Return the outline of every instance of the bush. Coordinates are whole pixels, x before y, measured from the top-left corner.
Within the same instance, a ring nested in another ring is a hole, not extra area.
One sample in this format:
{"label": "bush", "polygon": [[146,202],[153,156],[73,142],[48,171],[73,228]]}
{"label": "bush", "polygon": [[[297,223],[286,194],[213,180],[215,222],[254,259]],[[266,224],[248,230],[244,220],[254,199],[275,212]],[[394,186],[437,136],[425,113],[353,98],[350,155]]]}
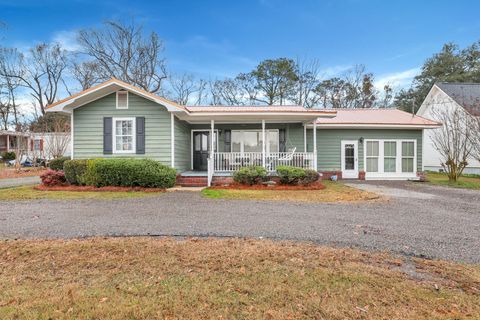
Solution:
{"label": "bush", "polygon": [[64,162],[64,171],[66,180],[69,184],[76,185],[85,185],[87,181],[86,175],[87,171],[88,160],[85,160],[68,160]]}
{"label": "bush", "polygon": [[320,177],[319,173],[315,170],[310,169],[306,169],[305,172],[305,177],[299,181],[299,183],[305,185],[309,185],[316,182]]}
{"label": "bush", "polygon": [[233,177],[234,181],[238,183],[252,185],[257,184],[264,181],[267,177],[267,172],[265,168],[261,166],[251,166],[247,167],[243,167],[238,170],[234,172]]}
{"label": "bush", "polygon": [[50,169],[58,171],[64,169],[64,162],[71,159],[68,157],[58,157],[60,158],[56,158],[50,161],[49,164]]}
{"label": "bush", "polygon": [[2,160],[6,162],[7,161],[15,160],[16,159],[16,155],[15,152],[11,151],[9,152],[2,152],[1,154]]}
{"label": "bush", "polygon": [[307,176],[306,175],[305,169],[297,167],[287,166],[278,166],[276,170],[278,175],[280,179],[280,183],[283,184],[292,185],[296,185]]}
{"label": "bush", "polygon": [[66,181],[64,172],[60,170],[54,170],[48,169],[47,171],[40,176],[42,183],[43,184],[47,186],[52,186],[63,185]]}
{"label": "bush", "polygon": [[144,187],[161,188],[166,188],[173,187],[176,182],[176,170],[153,160],[147,159],[96,159],[87,161],[87,168],[85,173],[81,177],[79,182],[99,187],[106,186]]}

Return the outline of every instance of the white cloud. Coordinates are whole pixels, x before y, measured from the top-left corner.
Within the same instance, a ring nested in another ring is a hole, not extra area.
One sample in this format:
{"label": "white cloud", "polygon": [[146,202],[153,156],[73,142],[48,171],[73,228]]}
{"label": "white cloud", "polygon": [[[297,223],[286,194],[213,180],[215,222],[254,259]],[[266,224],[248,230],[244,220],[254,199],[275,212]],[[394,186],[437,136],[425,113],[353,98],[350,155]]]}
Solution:
{"label": "white cloud", "polygon": [[321,77],[324,79],[328,79],[333,77],[338,76],[344,72],[352,68],[352,66],[350,65],[338,65],[336,66],[328,67],[321,70],[320,73]]}
{"label": "white cloud", "polygon": [[69,51],[77,51],[81,48],[77,40],[77,33],[76,31],[72,31],[62,30],[64,31],[59,31],[55,33],[53,37],[53,41],[58,43],[65,49]]}
{"label": "white cloud", "polygon": [[406,87],[410,85],[414,77],[422,70],[418,67],[406,70],[394,73],[385,74],[375,81],[375,87],[380,90],[384,90],[383,89],[385,85],[389,85],[397,89]]}

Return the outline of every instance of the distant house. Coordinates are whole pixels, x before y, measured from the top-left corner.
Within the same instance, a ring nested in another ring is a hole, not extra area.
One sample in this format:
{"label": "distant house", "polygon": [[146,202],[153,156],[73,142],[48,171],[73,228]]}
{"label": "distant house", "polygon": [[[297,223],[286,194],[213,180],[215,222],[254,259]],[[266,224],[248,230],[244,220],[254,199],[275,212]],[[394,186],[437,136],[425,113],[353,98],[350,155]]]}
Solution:
{"label": "distant house", "polygon": [[[59,149],[65,149],[64,155],[69,156],[71,152],[70,149],[70,133],[46,133],[24,132],[20,132],[8,130],[0,130],[0,156],[2,152],[14,152],[20,148],[22,151],[25,157],[46,159],[49,160],[53,158],[52,151],[55,151]],[[59,146],[64,145],[65,147]]]}
{"label": "distant house", "polygon": [[[435,114],[431,111],[437,108],[461,108],[469,114],[473,116],[480,117],[480,84],[476,83],[436,83],[431,89],[426,97],[417,113],[417,115],[435,120]],[[424,170],[438,171],[442,169],[442,162],[440,153],[436,149],[432,141],[432,137],[434,133],[434,129],[425,131],[423,152],[424,156]],[[472,157],[468,160],[469,164],[464,173],[475,173],[480,174],[480,163]]]}
{"label": "distant house", "polygon": [[228,176],[241,167],[253,165],[263,166],[272,173],[278,165],[291,165],[320,171],[326,176],[337,174],[340,178],[367,179],[414,179],[422,170],[422,138],[424,129],[439,127],[436,122],[398,110],[344,110],[309,109],[299,106],[183,106],[116,79],[111,80],[50,105],[46,112],[61,112],[71,115],[72,142],[71,157],[81,159],[103,157],[107,158],[118,157],[151,158],[175,168],[182,177],[199,177],[210,183],[212,179]]}

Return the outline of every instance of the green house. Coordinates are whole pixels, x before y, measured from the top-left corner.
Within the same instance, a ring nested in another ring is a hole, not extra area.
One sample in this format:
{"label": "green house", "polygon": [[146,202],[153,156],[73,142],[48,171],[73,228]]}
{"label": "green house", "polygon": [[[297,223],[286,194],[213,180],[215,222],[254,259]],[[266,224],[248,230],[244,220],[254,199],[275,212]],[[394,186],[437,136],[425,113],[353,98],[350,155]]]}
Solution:
{"label": "green house", "polygon": [[261,165],[272,173],[278,165],[290,165],[317,170],[327,177],[334,175],[344,179],[415,179],[423,170],[422,162],[423,130],[440,126],[433,121],[398,110],[390,109],[308,109],[301,106],[183,106],[116,79],[111,80],[50,105],[46,112],[60,112],[69,114],[71,118],[71,158],[129,157],[154,159],[175,168],[181,176],[194,176],[207,177],[209,183],[218,176],[227,176],[242,166]]}

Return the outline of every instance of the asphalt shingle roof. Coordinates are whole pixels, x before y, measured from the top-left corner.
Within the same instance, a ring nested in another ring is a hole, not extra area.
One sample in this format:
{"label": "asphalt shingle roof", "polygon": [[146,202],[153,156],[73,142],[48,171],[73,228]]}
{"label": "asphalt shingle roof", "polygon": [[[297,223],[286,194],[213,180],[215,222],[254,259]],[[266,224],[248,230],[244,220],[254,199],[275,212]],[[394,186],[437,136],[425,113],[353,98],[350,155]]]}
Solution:
{"label": "asphalt shingle roof", "polygon": [[480,83],[450,83],[440,82],[435,84],[457,103],[463,107],[469,113],[474,116],[480,116]]}

